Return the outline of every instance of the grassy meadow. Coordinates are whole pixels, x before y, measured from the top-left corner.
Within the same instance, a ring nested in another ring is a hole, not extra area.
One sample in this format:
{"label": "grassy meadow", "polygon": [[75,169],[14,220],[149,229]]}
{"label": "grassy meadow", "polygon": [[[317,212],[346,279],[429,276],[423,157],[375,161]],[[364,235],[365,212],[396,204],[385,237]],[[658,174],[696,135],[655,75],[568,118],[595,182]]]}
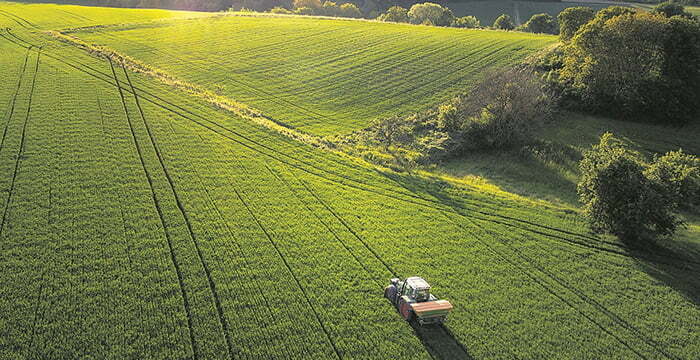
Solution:
{"label": "grassy meadow", "polygon": [[[592,235],[576,210],[474,186],[455,186],[428,178],[384,171],[353,158],[307,145],[171,86],[52,37],[44,31],[121,23],[119,27],[78,31],[79,37],[106,45],[185,80],[219,91],[310,133],[325,134],[348,131],[372,117],[429,103],[419,96],[438,84],[469,84],[485,67],[509,63],[556,40],[552,37],[441,29],[361,22],[294,18],[220,17],[203,20],[171,20],[190,17],[189,13],[1,3],[0,8],[0,114],[0,212],[0,358],[228,359],[233,358],[412,358],[416,359],[605,358],[694,358],[700,351],[699,245],[692,242],[676,242],[651,253],[627,248],[614,239]],[[390,277],[425,276],[437,297],[449,299],[455,308],[444,327],[415,328],[405,322],[381,294]],[[298,115],[298,106],[335,117],[335,121]],[[397,97],[395,87],[414,97],[409,105]],[[572,138],[572,134],[552,134],[559,139]],[[392,76],[378,79],[379,70]],[[322,43],[335,50],[324,53]]]}

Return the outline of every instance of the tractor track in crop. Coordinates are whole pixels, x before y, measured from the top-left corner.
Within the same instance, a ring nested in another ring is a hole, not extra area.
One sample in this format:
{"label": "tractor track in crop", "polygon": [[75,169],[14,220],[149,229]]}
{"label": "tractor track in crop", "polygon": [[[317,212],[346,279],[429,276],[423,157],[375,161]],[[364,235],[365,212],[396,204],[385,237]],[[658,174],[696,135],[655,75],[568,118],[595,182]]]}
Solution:
{"label": "tractor track in crop", "polygon": [[[623,245],[611,242],[606,242],[594,237],[525,220],[482,210],[491,206],[484,206],[457,204],[457,208],[450,208],[438,200],[427,199],[415,193],[409,189],[410,193],[399,192],[383,187],[370,185],[354,179],[348,176],[322,168],[308,161],[302,160],[281,151],[272,148],[236,131],[219,124],[201,115],[184,108],[148,91],[135,87],[135,89],[142,93],[141,98],[159,107],[220,135],[249,149],[292,167],[343,186],[372,193],[386,197],[439,211],[451,211],[464,218],[473,217],[475,213],[485,216],[478,219],[506,226],[517,228],[571,244],[575,246],[585,247],[596,251],[600,251],[627,258],[634,258],[676,267],[682,269],[686,269],[688,265],[700,266],[700,262],[679,258],[667,258],[661,259],[639,252],[632,254],[628,253]],[[56,56],[48,56],[77,70],[88,74],[100,80],[107,81],[94,73],[105,74],[100,71],[80,62],[76,65]],[[545,232],[541,230],[552,231],[584,240],[577,240]],[[621,250],[612,249],[597,245],[596,243],[606,244]],[[0,36],[22,47],[27,47],[9,39],[0,33]],[[330,178],[322,173],[335,176],[348,182]],[[518,225],[507,221],[542,229],[538,230]],[[291,162],[283,158],[305,165],[309,168]],[[244,140],[237,139],[225,133],[229,133]],[[470,211],[469,216],[460,211]],[[676,262],[667,262],[672,259]],[[90,70],[83,69],[81,66]]]}
{"label": "tractor track in crop", "polygon": [[9,116],[6,109],[6,118],[2,135],[2,137],[0,140],[0,151],[3,148],[9,124],[14,114],[16,103],[17,98],[26,69],[28,61],[31,52],[31,48],[32,47],[28,48],[26,53],[24,62],[20,72],[15,92],[11,100],[9,108]]}
{"label": "tractor track in crop", "polygon": [[[483,239],[472,230],[465,227],[462,223],[453,221],[445,212],[441,213],[452,223],[471,235],[475,239],[496,255],[517,269],[552,295],[574,310],[587,320],[595,325],[605,333],[612,337],[642,359],[649,359],[643,354],[626,341],[617,333],[606,327],[571,301],[567,299],[558,291],[551,284],[547,284],[543,279],[519,264],[501,251],[497,250],[493,245]],[[516,256],[526,261],[538,271],[551,279],[561,287],[577,296],[580,300],[599,310],[604,315],[614,322],[626,329],[631,330],[616,320],[616,319],[630,326],[627,322],[621,319],[616,315],[611,312],[598,309],[599,303],[586,296],[577,289],[574,289],[550,272],[544,271],[530,259],[507,244],[499,241],[500,244],[511,249]],[[670,355],[665,351],[652,346],[656,350],[668,358],[673,359],[677,359],[677,357]],[[497,240],[500,236],[491,231],[484,229],[484,231],[493,234]],[[467,219],[475,228],[480,228],[474,221]],[[632,331],[636,335],[642,334],[637,331]],[[645,342],[647,339],[639,339]]]}
{"label": "tractor track in crop", "polygon": [[11,205],[17,175],[19,171],[24,153],[26,137],[26,131],[28,122],[29,122],[33,98],[39,66],[41,53],[41,48],[38,48],[36,62],[29,95],[26,115],[24,119],[20,136],[20,142],[17,157],[16,155],[15,165],[8,191],[8,196],[0,223],[0,234],[1,236],[6,224],[8,212]]}
{"label": "tractor track in crop", "polygon": [[[519,250],[505,242],[499,241],[503,244],[511,249],[518,257],[531,265],[540,272],[544,274],[562,287],[578,296],[582,300],[595,308],[619,325],[632,333],[638,338],[644,342],[653,349],[670,359],[680,360],[681,359],[664,350],[657,342],[645,335],[636,327],[628,322],[599,302],[587,295],[577,288],[573,286],[552,272],[540,265],[531,258],[524,254]],[[528,235],[522,234],[531,240],[537,240]],[[493,234],[495,232],[488,230],[484,230]],[[496,236],[497,239],[501,239],[503,236]]]}
{"label": "tractor track in crop", "polygon": [[[134,288],[139,288],[139,283],[137,279],[139,272],[143,275],[141,269],[137,270],[132,257],[133,251],[127,229],[127,223],[122,202],[117,200],[119,211],[119,217],[121,225],[124,250],[128,265],[129,281]],[[105,141],[106,150],[110,153],[105,156],[112,156],[108,161],[112,163],[111,170],[119,166],[114,160],[113,157],[117,156],[114,146],[114,139],[112,135],[106,128],[104,117],[104,112],[100,96],[99,88],[95,87],[96,97],[102,130]],[[139,312],[138,321],[141,327],[145,328],[143,324],[143,314],[146,314],[143,305],[144,300],[143,295],[139,292],[136,297],[139,299],[138,304],[138,310]],[[113,192],[120,198],[127,198],[124,194],[123,189],[127,186],[122,176],[117,176],[118,185]],[[105,168],[105,177],[108,173]]]}
{"label": "tractor track in crop", "polygon": [[370,278],[378,287],[382,288],[383,286],[373,275],[371,271],[367,267],[357,256],[351,249],[325,221],[321,218],[319,214],[315,211],[303,200],[301,195],[293,188],[289,182],[281,177],[266,164],[264,164],[270,173],[280,182],[285,185],[290,192],[299,200],[308,211],[308,212],[313,214],[321,224],[325,227],[327,231],[333,235],[333,236],[353,258],[370,276]]}
{"label": "tractor track in crop", "polygon": [[313,313],[322,330],[325,334],[327,339],[332,347],[337,358],[342,360],[342,357],[332,337],[312,303],[305,289],[289,264],[286,258],[280,250],[277,244],[273,239],[268,230],[260,221],[255,213],[241,195],[237,188],[233,188],[236,195],[239,200],[244,206],[251,217],[263,233],[273,247],[289,273],[291,275],[306,301],[307,304]]}
{"label": "tractor track in crop", "polygon": [[162,154],[146,118],[139,101],[139,97],[131,81],[129,74],[125,67],[122,67],[124,73],[130,87],[135,100],[135,103],[159,162],[180,213],[184,221],[200,262],[205,273],[218,315],[219,321],[223,331],[229,357],[233,359],[234,355],[234,350],[230,335],[230,329],[223,310],[220,299],[207,262],[205,260],[194,231],[189,216],[186,211],[178,193],[175,189],[174,181],[166,165]]}
{"label": "tractor track in crop", "polygon": [[[435,330],[443,335],[437,336],[450,342],[449,347],[457,350],[461,355],[457,356],[458,359],[470,359],[471,357],[467,349],[444,324],[432,327],[429,329],[424,328],[418,324],[412,322],[411,326],[416,334],[426,347],[432,350],[428,353],[433,359],[437,356],[434,354],[439,354],[443,351],[435,344],[430,343],[430,339],[434,337]],[[376,252],[339,214],[313,191],[308,184],[299,178],[292,171],[292,174],[313,197],[319,203],[350,232],[353,236],[359,240],[370,253],[395,277],[399,277],[398,273],[380,256]],[[373,276],[372,272],[357,258],[355,258],[372,278]],[[453,354],[447,355],[439,355],[439,358],[450,358]],[[376,282],[381,292],[384,288],[384,285]],[[331,229],[326,225],[329,230]]]}
{"label": "tractor track in crop", "polygon": [[[27,26],[31,27],[35,29],[39,29],[37,25],[27,20],[26,19],[6,10],[0,10],[0,15],[2,15],[8,18],[13,20],[21,26],[25,28],[29,28]],[[24,24],[20,23],[23,22]]]}
{"label": "tractor track in crop", "polygon": [[183,277],[181,269],[173,248],[172,240],[166,224],[158,196],[156,194],[152,178],[150,173],[147,168],[143,155],[140,143],[137,138],[135,132],[129,113],[125,97],[117,76],[113,63],[110,59],[109,62],[114,78],[114,84],[118,90],[124,111],[139,159],[147,179],[151,192],[151,196],[158,214],[163,231],[166,238],[170,254],[171,260],[175,269],[186,315],[188,325],[190,344],[193,352],[193,356],[195,360],[199,358],[199,353],[197,343],[194,337],[193,324],[189,301],[185,290]]}
{"label": "tractor track in crop", "polygon": [[[234,244],[236,249],[243,259],[245,266],[250,269],[253,269],[249,257],[246,253],[235,235],[233,230],[230,225],[226,220],[218,205],[210,194],[206,186],[203,185],[202,177],[196,167],[192,167],[194,172],[199,181],[200,187],[204,191],[207,201],[209,202],[219,218],[220,222],[224,225]],[[253,275],[252,278],[254,284],[257,291],[261,296],[268,314],[271,318],[276,318],[272,311],[272,307],[270,302],[264,292],[260,281],[257,276]],[[171,123],[169,122],[170,129],[174,136],[177,136]],[[179,145],[181,151],[186,154],[188,153]],[[240,278],[241,274],[237,273],[236,275]],[[276,338],[276,334],[271,336]],[[200,140],[204,140],[200,136]]]}

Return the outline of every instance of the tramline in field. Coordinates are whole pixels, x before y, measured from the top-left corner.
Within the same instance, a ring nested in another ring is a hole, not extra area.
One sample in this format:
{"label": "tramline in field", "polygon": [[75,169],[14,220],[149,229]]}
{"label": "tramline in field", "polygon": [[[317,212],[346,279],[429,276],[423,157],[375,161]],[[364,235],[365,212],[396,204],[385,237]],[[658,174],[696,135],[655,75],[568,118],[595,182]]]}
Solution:
{"label": "tramline in field", "polygon": [[[552,42],[552,38],[536,35],[290,17],[278,22],[255,16],[0,2],[0,132],[0,215],[0,358],[227,359],[371,359],[402,358],[421,359],[604,358],[614,353],[621,358],[692,359],[700,350],[698,294],[682,289],[698,289],[698,264],[686,260],[680,247],[672,257],[630,252],[618,241],[592,236],[575,212],[481,188],[459,187],[371,167],[362,161],[302,143],[156,79],[51,36],[45,32],[96,26],[68,33],[130,54],[133,58],[225,95],[243,95],[264,113],[318,133],[345,132],[407,100],[397,95],[408,89],[414,99],[445,84],[466,84],[482,68],[510,63]],[[387,280],[399,274],[420,274],[430,285],[416,278],[396,280],[394,303],[402,299],[409,322],[381,293]],[[307,110],[345,116],[353,122],[323,123],[329,119],[293,116]],[[304,35],[321,41],[304,54]],[[308,81],[316,85],[305,94],[293,92]],[[235,54],[242,62],[215,56],[212,52]],[[365,105],[381,96],[388,101],[373,108]],[[327,42],[342,56],[322,52]],[[296,59],[286,63],[276,46]],[[254,86],[240,88],[229,77]],[[451,65],[432,67],[445,57]],[[333,104],[334,99],[348,95],[347,102]],[[275,83],[259,81],[280,74]],[[376,77],[392,68],[391,77]]]}

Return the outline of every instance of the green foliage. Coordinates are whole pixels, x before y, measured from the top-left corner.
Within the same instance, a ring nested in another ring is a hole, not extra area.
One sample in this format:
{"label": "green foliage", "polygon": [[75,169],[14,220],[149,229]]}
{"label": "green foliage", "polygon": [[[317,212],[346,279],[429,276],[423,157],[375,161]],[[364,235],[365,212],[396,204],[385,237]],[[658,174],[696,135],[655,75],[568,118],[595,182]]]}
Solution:
{"label": "green foliage", "polygon": [[686,12],[684,6],[678,3],[670,1],[668,1],[659,4],[653,8],[653,12],[668,17],[679,16],[691,19],[693,18],[693,15],[688,12]]}
{"label": "green foliage", "polygon": [[580,163],[581,178],[577,187],[585,215],[594,231],[609,232],[630,243],[644,241],[654,237],[672,235],[682,222],[675,214],[677,204],[667,190],[645,176],[645,167],[639,154],[629,149],[627,145],[608,132],[601,136],[600,143],[584,154],[583,159]]}
{"label": "green foliage", "polygon": [[666,201],[671,201],[676,203],[683,208],[696,208],[700,206],[700,157],[685,153],[681,150],[669,152],[662,156],[657,158],[645,171],[645,175],[659,186],[669,199]]}
{"label": "green foliage", "polygon": [[275,7],[270,10],[270,13],[279,14],[291,14],[294,12],[290,10],[283,7]]}
{"label": "green foliage", "polygon": [[515,29],[515,25],[510,15],[504,14],[502,14],[495,20],[492,27],[496,29],[507,30],[511,30]]}
{"label": "green foliage", "polygon": [[294,13],[300,15],[305,15],[309,16],[313,15],[317,15],[319,14],[319,10],[314,8],[303,6],[305,7],[299,7],[295,8]]}
{"label": "green foliage", "polygon": [[454,17],[451,11],[447,8],[443,7],[438,4],[428,2],[412,5],[407,14],[411,23],[418,24],[441,26],[449,26],[453,22]]}
{"label": "green foliage", "polygon": [[580,108],[621,118],[638,121],[650,121],[667,124],[682,124],[697,120],[700,115],[700,102],[696,100],[700,89],[700,41],[700,22],[678,17],[668,18],[641,11],[637,12],[626,8],[614,7],[599,12],[594,19],[579,30],[565,49],[564,66],[560,75],[561,80],[580,97]]}
{"label": "green foliage", "polygon": [[361,18],[362,14],[360,10],[355,4],[351,3],[345,3],[340,6],[339,11],[337,16],[341,17],[354,18]]}
{"label": "green foliage", "polygon": [[566,9],[559,13],[557,17],[559,25],[560,39],[563,41],[569,41],[579,29],[595,17],[595,12],[592,8],[586,7],[572,7]]}
{"label": "green foliage", "polygon": [[322,6],[321,0],[294,0],[293,3],[293,7],[296,9],[307,8],[317,10],[321,10]]}
{"label": "green foliage", "polygon": [[408,23],[410,21],[408,15],[408,10],[402,7],[398,6],[392,6],[384,13],[379,16],[377,20],[388,22]]}
{"label": "green foliage", "polygon": [[[0,359],[94,358],[99,359],[327,359],[331,358],[396,359],[537,358],[663,357],[694,358],[698,352],[697,270],[682,253],[669,258],[622,250],[617,242],[591,237],[577,212],[509,195],[490,186],[465,187],[376,168],[355,159],[299,142],[257,124],[260,119],[213,107],[211,103],[142,73],[124,72],[116,61],[114,74],[108,61],[44,34],[47,29],[84,28],[73,36],[91,36],[94,42],[119,48],[182,79],[199,83],[265,108],[299,107],[321,113],[319,104],[345,101],[348,108],[363,110],[384,99],[400,98],[413,106],[451,81],[464,90],[475,78],[461,83],[465,66],[480,74],[486,64],[503,66],[552,41],[550,37],[293,17],[226,16],[174,22],[173,18],[212,16],[207,14],[0,2],[0,9],[29,20],[36,28],[27,29],[1,14],[2,35],[12,34],[43,48],[41,55],[1,37],[0,46],[0,97],[6,134],[0,153],[0,208],[7,212],[0,254]],[[432,293],[456,305],[445,328],[415,328],[404,322],[380,292],[390,277],[420,274],[433,285]],[[360,80],[378,88],[359,88],[351,79],[378,72]],[[84,27],[128,22],[93,33]],[[368,102],[351,98],[353,93],[370,93]],[[314,88],[308,102],[294,96]],[[332,122],[306,113],[306,121]],[[399,53],[383,62],[375,54]],[[363,58],[352,57],[360,43]],[[392,111],[410,109],[394,102]],[[275,119],[288,120],[284,113],[275,113]],[[14,112],[5,106],[16,101]],[[234,95],[231,88],[246,89]]]}
{"label": "green foliage", "polygon": [[322,6],[322,10],[321,11],[323,15],[330,16],[339,16],[340,12],[340,6],[336,3],[332,1],[325,1]]}
{"label": "green foliage", "polygon": [[522,30],[529,32],[536,33],[540,33],[557,34],[557,23],[551,15],[544,13],[540,14],[535,14],[523,25]]}
{"label": "green foliage", "polygon": [[461,17],[455,18],[451,26],[461,28],[480,28],[481,26],[480,22],[476,17],[472,16],[463,16],[465,17]]}

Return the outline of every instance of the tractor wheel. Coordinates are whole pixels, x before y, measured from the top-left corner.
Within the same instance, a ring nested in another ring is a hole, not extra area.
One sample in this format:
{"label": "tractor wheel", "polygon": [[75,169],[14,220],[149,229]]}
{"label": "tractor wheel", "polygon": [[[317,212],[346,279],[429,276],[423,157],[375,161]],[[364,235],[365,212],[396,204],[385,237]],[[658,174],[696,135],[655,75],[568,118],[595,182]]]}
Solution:
{"label": "tractor wheel", "polygon": [[413,310],[412,310],[410,305],[402,299],[399,302],[399,311],[402,316],[405,320],[409,322],[413,320],[414,314]]}
{"label": "tractor wheel", "polygon": [[391,285],[390,285],[386,287],[384,291],[384,297],[388,299],[393,303],[394,299],[395,299],[396,291],[397,291],[395,286]]}

